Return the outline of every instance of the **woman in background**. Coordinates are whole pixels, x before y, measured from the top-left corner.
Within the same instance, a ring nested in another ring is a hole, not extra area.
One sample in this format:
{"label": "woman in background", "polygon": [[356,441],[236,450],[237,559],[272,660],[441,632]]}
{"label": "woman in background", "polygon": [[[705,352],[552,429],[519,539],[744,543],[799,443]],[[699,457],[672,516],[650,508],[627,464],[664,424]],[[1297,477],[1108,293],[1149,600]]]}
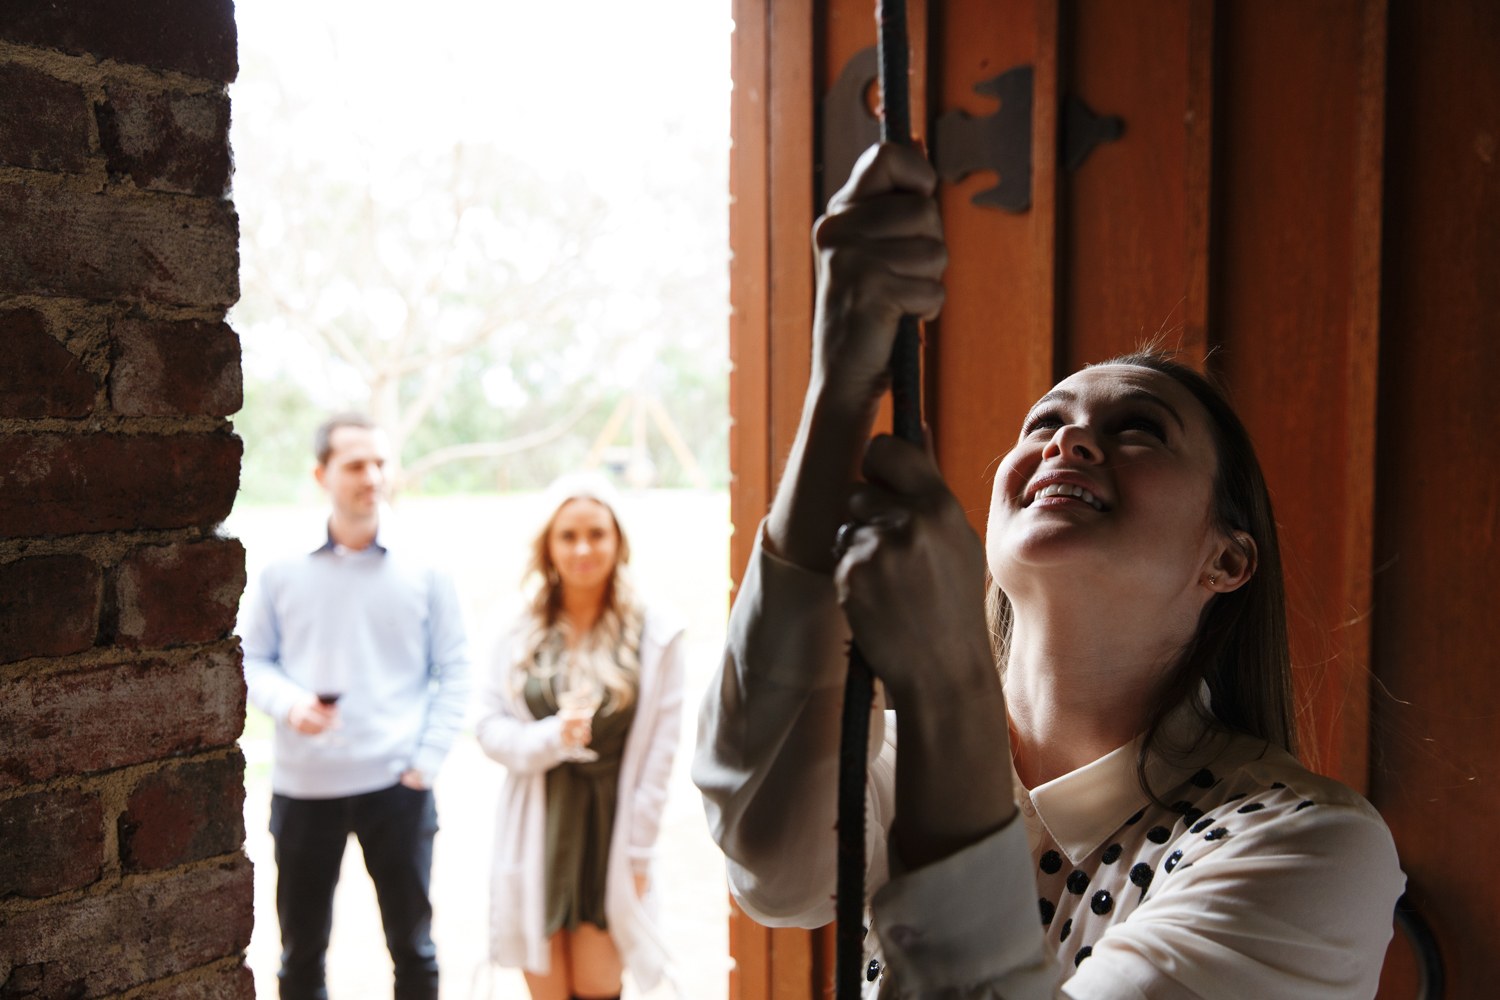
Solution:
{"label": "woman in background", "polygon": [[629,546],[618,515],[617,494],[600,475],[576,474],[559,479],[548,491],[547,522],[535,539],[528,577],[540,581],[535,594],[501,632],[481,688],[477,737],[485,752],[507,768],[497,820],[491,891],[491,959],[500,966],[523,968],[533,1000],[604,1000],[620,996],[623,967],[628,967],[641,990],[651,990],[666,971],[667,953],[653,922],[654,899],[650,867],[679,731],[683,666],[681,619],[655,603],[647,604],[631,585],[628,572]]}

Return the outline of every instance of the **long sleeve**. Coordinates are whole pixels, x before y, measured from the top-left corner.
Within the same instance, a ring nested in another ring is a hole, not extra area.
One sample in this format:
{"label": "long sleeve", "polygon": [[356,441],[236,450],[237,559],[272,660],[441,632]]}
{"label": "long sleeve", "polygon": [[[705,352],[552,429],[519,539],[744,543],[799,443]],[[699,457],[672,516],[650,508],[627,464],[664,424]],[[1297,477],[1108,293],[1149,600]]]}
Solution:
{"label": "long sleeve", "polygon": [[[711,832],[727,857],[730,887],[738,903],[757,921],[774,926],[820,926],[832,919],[837,856],[835,826],[839,726],[849,633],[829,576],[809,572],[768,554],[757,543],[731,613],[725,656],[701,708],[692,778],[702,792]],[[885,713],[875,710],[872,714],[867,835],[870,892],[886,880],[886,834],[894,813],[894,747],[885,740]]]}
{"label": "long sleeve", "polygon": [[475,729],[476,738],[484,752],[514,774],[532,774],[544,772],[562,762],[561,718],[556,714],[538,721],[520,715],[507,690],[508,677],[514,666],[514,629],[504,633],[494,646],[478,692],[478,717]]}
{"label": "long sleeve", "polygon": [[662,651],[658,666],[660,702],[656,707],[653,728],[637,780],[631,810],[630,850],[632,864],[638,868],[653,856],[674,758],[680,736],[684,665],[684,636],[678,629]]}
{"label": "long sleeve", "polygon": [[272,567],[264,571],[248,602],[248,616],[242,628],[243,664],[249,702],[278,723],[285,721],[293,705],[307,692],[288,676],[281,663],[281,632],[275,609],[274,594],[280,582]]}
{"label": "long sleeve", "polygon": [[463,722],[471,687],[467,634],[455,583],[448,573],[434,571],[428,622],[428,670],[436,684],[411,766],[431,780],[435,776],[452,745]]}

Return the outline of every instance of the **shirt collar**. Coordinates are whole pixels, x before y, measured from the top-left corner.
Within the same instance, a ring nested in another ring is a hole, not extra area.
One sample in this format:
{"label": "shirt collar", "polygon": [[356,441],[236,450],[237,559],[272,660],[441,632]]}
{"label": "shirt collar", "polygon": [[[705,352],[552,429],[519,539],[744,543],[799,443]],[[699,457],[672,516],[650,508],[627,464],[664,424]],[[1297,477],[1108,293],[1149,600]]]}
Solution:
{"label": "shirt collar", "polygon": [[[1132,816],[1152,801],[1142,788],[1136,767],[1144,733],[1129,743],[1084,766],[1030,790],[1029,795],[1038,817],[1072,864],[1076,865],[1098,848]],[[1159,795],[1181,784],[1200,769],[1220,758],[1234,737],[1207,724],[1206,691],[1175,709],[1163,723],[1162,744],[1172,749],[1170,758],[1151,752],[1146,763],[1146,777],[1152,789]]]}
{"label": "shirt collar", "polygon": [[334,542],[329,525],[331,519],[324,522],[324,542],[312,551],[312,555],[327,552],[341,552],[357,554],[363,552],[373,552],[383,555],[387,553],[391,534],[387,529],[392,519],[389,507],[382,502],[379,510],[376,534],[370,546],[363,550],[348,550]]}

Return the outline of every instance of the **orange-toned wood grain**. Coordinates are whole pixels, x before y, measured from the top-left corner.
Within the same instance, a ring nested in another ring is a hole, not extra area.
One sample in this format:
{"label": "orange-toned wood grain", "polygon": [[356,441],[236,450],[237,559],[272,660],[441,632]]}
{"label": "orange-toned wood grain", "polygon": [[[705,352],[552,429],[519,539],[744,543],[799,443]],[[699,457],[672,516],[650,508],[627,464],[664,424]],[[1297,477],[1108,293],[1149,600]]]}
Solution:
{"label": "orange-toned wood grain", "polygon": [[[949,295],[940,320],[929,331],[927,364],[935,390],[927,411],[943,473],[978,531],[984,528],[995,460],[1013,445],[1026,410],[1051,384],[1051,214],[1044,201],[1023,215],[972,205],[971,196],[996,184],[994,173],[979,173],[958,184],[941,186],[939,195],[951,260],[945,281]],[[935,110],[961,109],[977,117],[995,113],[995,100],[973,93],[974,85],[1037,59],[1040,28],[1031,1],[947,0],[935,25],[941,57],[935,68],[941,95]],[[1051,170],[1051,158],[1042,155],[1040,171]]]}
{"label": "orange-toned wood grain", "polygon": [[[1435,931],[1448,967],[1448,998],[1491,997],[1500,956],[1500,914],[1484,889],[1500,882],[1500,855],[1492,847],[1500,820],[1500,563],[1500,265],[1500,5],[1483,0],[1430,4],[1391,0],[1388,37],[1380,370],[1372,656],[1377,685],[1370,795],[1394,833],[1411,894]],[[1414,997],[1411,979],[1382,988],[1384,1000]]]}
{"label": "orange-toned wood grain", "polygon": [[1312,739],[1309,756],[1320,769],[1358,788],[1364,784],[1363,757],[1344,759],[1344,751],[1364,734],[1362,666],[1350,659],[1347,625],[1365,612],[1346,591],[1347,519],[1362,486],[1348,478],[1353,419],[1368,419],[1368,404],[1350,397],[1355,223],[1355,156],[1360,105],[1362,2],[1308,5],[1291,1],[1223,6],[1222,94],[1216,123],[1220,136],[1218,233],[1221,365],[1255,443],[1272,492],[1279,522],[1290,604],[1296,687]]}
{"label": "orange-toned wood grain", "polygon": [[767,10],[764,0],[736,0],[733,10],[735,26],[731,43],[732,74],[729,237],[731,250],[730,277],[730,447],[732,536],[731,541],[731,572],[737,585],[753,547],[755,530],[770,500],[768,326],[768,210],[769,198],[767,148]]}
{"label": "orange-toned wood grain", "polygon": [[1096,147],[1079,170],[1062,174],[1062,309],[1064,335],[1059,370],[1067,373],[1134,348],[1145,339],[1161,333],[1175,347],[1185,327],[1189,281],[1186,240],[1189,73],[1189,0],[1074,0],[1062,25],[1065,89],[1081,97],[1096,113],[1120,115],[1126,123],[1123,139]]}

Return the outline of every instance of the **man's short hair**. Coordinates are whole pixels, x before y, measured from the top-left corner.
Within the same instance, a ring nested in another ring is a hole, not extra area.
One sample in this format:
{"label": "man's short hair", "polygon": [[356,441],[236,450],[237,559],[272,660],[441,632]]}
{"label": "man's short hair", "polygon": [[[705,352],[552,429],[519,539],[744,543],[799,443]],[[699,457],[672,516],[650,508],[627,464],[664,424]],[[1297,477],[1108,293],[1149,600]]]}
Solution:
{"label": "man's short hair", "polygon": [[334,431],[343,427],[356,427],[376,430],[379,426],[366,414],[356,411],[347,411],[333,415],[320,424],[314,435],[314,452],[319,466],[326,465],[332,452],[331,438]]}

